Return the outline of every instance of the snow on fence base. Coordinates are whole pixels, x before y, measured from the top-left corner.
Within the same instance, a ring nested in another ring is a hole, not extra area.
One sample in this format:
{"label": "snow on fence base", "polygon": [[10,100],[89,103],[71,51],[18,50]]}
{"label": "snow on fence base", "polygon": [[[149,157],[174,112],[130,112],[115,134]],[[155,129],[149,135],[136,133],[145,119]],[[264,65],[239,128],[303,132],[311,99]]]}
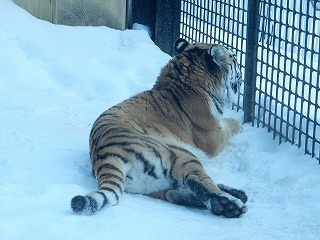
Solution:
{"label": "snow on fence base", "polygon": [[181,0],[180,35],[190,41],[218,43],[226,45],[236,50],[245,78],[245,85],[243,93],[239,97],[236,106],[237,110],[243,109],[248,120],[258,127],[262,126],[273,132],[274,138],[278,138],[280,143],[284,141],[304,148],[306,153],[320,160],[320,39],[320,12],[312,0],[289,0],[285,1],[277,0],[257,0],[253,1],[241,0],[210,1],[206,0]]}

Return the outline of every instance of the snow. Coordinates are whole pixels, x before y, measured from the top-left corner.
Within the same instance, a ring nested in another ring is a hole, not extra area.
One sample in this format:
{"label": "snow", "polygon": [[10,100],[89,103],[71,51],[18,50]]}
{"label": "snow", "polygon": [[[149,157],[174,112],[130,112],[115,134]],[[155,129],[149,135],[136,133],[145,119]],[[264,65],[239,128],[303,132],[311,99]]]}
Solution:
{"label": "snow", "polygon": [[[88,137],[92,124],[101,112],[115,104],[139,92],[151,88],[161,68],[169,61],[170,57],[162,52],[154,44],[145,30],[133,30],[119,31],[103,27],[71,27],[54,25],[34,18],[8,0],[0,0],[0,121],[2,128],[0,135],[0,239],[6,240],[25,239],[140,239],[238,239],[316,239],[320,232],[320,178],[318,161],[303,154],[303,150],[289,144],[279,145],[265,129],[252,128],[250,124],[244,124],[242,132],[232,138],[221,154],[212,159],[202,158],[203,165],[216,182],[243,189],[249,197],[247,214],[238,219],[228,219],[211,215],[208,211],[192,209],[167,203],[141,195],[125,194],[119,205],[101,211],[89,217],[75,215],[70,209],[70,201],[73,196],[87,193],[97,188],[96,182],[91,175],[91,169],[88,151]],[[227,115],[241,120],[243,114],[228,110]]]}

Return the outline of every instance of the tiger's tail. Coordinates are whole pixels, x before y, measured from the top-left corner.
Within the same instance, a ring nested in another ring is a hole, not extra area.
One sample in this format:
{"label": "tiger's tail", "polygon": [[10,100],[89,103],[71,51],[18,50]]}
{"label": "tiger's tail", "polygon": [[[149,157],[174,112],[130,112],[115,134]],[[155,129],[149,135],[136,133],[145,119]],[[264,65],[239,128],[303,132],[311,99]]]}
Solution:
{"label": "tiger's tail", "polygon": [[71,207],[74,212],[81,215],[91,215],[105,207],[117,205],[123,193],[124,189],[124,178],[123,169],[120,161],[115,157],[110,157],[110,156],[102,160],[100,159],[95,162],[94,167],[94,173],[98,181],[99,185],[99,191],[94,191],[89,193],[84,196],[79,195],[72,198],[71,203]]}

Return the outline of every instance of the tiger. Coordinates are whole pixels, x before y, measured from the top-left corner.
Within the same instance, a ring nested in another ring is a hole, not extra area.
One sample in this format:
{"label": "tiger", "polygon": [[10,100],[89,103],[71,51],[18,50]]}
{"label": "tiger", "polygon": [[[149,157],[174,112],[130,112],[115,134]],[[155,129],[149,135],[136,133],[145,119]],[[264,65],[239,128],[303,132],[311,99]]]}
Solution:
{"label": "tiger", "polygon": [[234,52],[221,44],[191,43],[180,37],[174,44],[174,48],[177,53],[161,70],[154,85],[151,89],[138,94],[108,109],[99,116],[92,126],[89,143],[92,166],[92,172],[98,183],[98,190],[89,193],[84,196],[80,195],[73,197],[71,201],[71,208],[76,214],[85,215],[91,215],[104,208],[117,205],[124,193],[141,194],[164,200],[170,203],[208,210],[212,214],[229,218],[236,218],[242,216],[247,210],[246,204],[247,196],[244,191],[229,187],[222,184],[215,184],[211,177],[206,173],[203,166],[192,150],[200,150],[210,157],[216,156],[224,147],[232,136],[241,130],[240,122],[231,118],[223,118],[224,108],[232,103],[239,90],[243,80],[240,66]]}

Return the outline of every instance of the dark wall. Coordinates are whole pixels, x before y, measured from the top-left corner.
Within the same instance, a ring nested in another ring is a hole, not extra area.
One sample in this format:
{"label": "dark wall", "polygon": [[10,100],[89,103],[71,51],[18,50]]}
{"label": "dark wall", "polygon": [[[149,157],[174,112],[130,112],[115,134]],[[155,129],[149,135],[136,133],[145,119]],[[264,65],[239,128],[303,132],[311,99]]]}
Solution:
{"label": "dark wall", "polygon": [[180,31],[180,20],[181,0],[132,0],[132,15],[133,23],[138,23],[149,26],[152,30],[152,39],[161,50],[171,55],[175,54],[174,53],[173,47],[175,40],[179,37]]}
{"label": "dark wall", "polygon": [[152,38],[154,41],[154,38],[155,34],[154,34],[156,19],[156,6],[157,0],[132,0],[132,22],[134,23],[138,23],[149,26],[151,28],[152,32]]}

